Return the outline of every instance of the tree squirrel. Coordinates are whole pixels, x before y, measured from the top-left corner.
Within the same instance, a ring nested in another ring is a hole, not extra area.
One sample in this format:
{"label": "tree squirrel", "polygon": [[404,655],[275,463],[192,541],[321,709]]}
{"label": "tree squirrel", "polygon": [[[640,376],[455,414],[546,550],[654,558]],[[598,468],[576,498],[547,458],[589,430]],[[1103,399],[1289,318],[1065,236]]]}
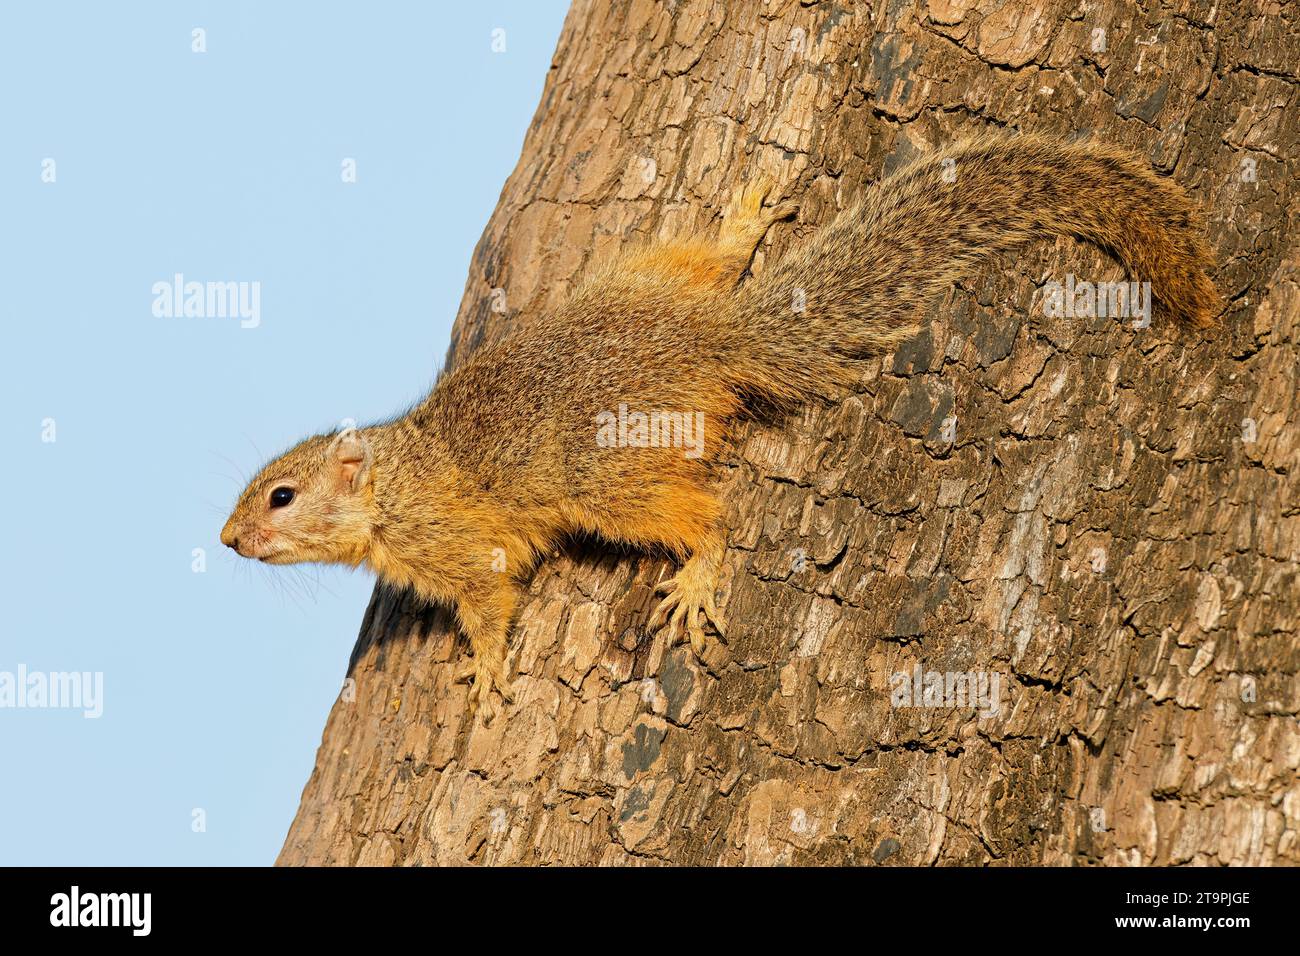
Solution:
{"label": "tree squirrel", "polygon": [[[887,350],[917,330],[918,315],[930,300],[985,259],[1041,236],[1076,235],[1117,254],[1134,278],[1150,281],[1161,313],[1200,327],[1214,324],[1222,303],[1206,271],[1211,261],[1186,193],[1136,159],[1107,146],[1026,136],[977,138],[925,157],[879,183],[763,274],[740,281],[771,224],[798,213],[793,203],[764,207],[772,187],[762,182],[735,191],[715,239],[691,238],[634,248],[584,281],[565,305],[470,356],[410,411],[385,423],[310,437],[264,467],[245,488],[220,538],[242,556],[270,563],[325,562],[369,566],[383,582],[453,606],[474,655],[460,676],[471,678],[470,707],[492,717],[491,688],[510,700],[504,658],[519,586],[543,552],[569,533],[586,532],[642,548],[660,547],[687,561],[658,591],[665,596],[649,622],[706,653],[706,620],[725,638],[714,594],[727,540],[709,468],[748,399],[785,411],[816,397],[833,396],[861,375],[858,359]],[[682,434],[702,420],[708,436],[700,454],[682,448]]]}

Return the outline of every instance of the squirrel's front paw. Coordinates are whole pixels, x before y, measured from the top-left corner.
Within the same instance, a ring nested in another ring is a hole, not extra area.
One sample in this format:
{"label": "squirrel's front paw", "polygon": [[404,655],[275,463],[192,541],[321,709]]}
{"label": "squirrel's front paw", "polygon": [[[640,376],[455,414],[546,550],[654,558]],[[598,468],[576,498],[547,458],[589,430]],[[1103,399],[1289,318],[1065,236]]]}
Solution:
{"label": "squirrel's front paw", "polygon": [[726,636],[722,618],[716,606],[713,590],[713,582],[705,580],[689,564],[675,576],[656,587],[656,593],[666,595],[656,609],[648,625],[650,631],[654,632],[667,625],[669,629],[670,645],[681,639],[681,628],[684,627],[694,652],[701,661],[705,661],[711,646],[716,644],[704,632],[704,621],[710,622],[721,637]]}
{"label": "squirrel's front paw", "polygon": [[498,700],[493,691],[507,704],[513,700],[506,677],[504,660],[497,662],[491,662],[476,656],[464,665],[458,674],[457,681],[469,680],[470,684],[468,703],[471,716],[476,715],[482,705],[484,725],[490,725],[500,711]]}

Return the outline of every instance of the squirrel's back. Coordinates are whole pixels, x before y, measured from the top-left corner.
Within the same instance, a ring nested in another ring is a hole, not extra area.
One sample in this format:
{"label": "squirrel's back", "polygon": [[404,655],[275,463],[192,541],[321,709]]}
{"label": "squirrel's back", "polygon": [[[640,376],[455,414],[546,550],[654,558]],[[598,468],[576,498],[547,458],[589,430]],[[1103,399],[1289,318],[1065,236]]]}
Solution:
{"label": "squirrel's back", "polygon": [[494,345],[481,349],[446,378],[412,417],[491,483],[505,476],[564,476],[578,494],[590,493],[581,481],[592,458],[593,416],[627,403],[639,409],[702,412],[715,424],[725,424],[746,396],[787,404],[826,394],[856,375],[854,359],[888,349],[915,332],[928,302],[993,254],[1011,251],[1038,237],[1072,234],[1117,254],[1135,280],[1150,281],[1160,315],[1201,327],[1212,323],[1222,304],[1206,272],[1211,262],[1192,203],[1178,185],[1153,173],[1145,163],[1107,145],[1027,136],[972,139],[923,157],[878,184],[765,272],[736,286],[720,287],[685,279],[672,269],[645,268],[647,251],[616,261],[586,281],[567,304]]}

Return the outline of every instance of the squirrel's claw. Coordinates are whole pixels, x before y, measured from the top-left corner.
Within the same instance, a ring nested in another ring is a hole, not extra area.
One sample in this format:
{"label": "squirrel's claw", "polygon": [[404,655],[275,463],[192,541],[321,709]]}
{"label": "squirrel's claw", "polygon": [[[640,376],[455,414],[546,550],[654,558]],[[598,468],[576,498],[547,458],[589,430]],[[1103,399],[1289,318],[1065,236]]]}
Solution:
{"label": "squirrel's claw", "polygon": [[702,608],[704,613],[709,621],[722,639],[726,641],[727,635],[724,620],[717,608],[713,593],[709,592],[706,596]]}

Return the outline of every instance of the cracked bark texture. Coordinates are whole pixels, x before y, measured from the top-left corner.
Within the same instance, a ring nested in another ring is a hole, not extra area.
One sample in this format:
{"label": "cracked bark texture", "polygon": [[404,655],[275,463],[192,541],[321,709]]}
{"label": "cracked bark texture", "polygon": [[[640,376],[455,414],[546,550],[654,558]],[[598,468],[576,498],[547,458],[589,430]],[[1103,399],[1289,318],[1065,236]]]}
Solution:
{"label": "cracked bark texture", "polygon": [[[510,645],[515,702],[490,728],[466,716],[466,685],[452,682],[461,647],[447,613],[377,589],[348,670],[280,864],[1263,864],[1300,862],[1297,624],[1300,617],[1300,462],[1297,217],[1300,9],[1277,2],[956,1],[861,3],[578,0],[569,13],[523,154],[475,253],[449,361],[557,303],[597,258],[631,242],[714,224],[733,185],[764,173],[803,205],[797,222],[776,226],[754,264],[757,272],[861,190],[919,151],[984,128],[1095,135],[1128,147],[1186,186],[1206,211],[1219,286],[1233,304],[1221,331],[1203,335],[1109,319],[1045,319],[1039,289],[1050,278],[1121,279],[1115,261],[1080,242],[1039,243],[986,269],[936,303],[918,303],[929,324],[894,353],[866,364],[860,392],[779,423],[755,424],[720,473],[731,525],[722,592],[733,661],[716,676],[642,629],[670,563],[582,541],[546,559],[532,578]],[[922,669],[999,674],[1000,710],[891,707],[891,674]]]}

